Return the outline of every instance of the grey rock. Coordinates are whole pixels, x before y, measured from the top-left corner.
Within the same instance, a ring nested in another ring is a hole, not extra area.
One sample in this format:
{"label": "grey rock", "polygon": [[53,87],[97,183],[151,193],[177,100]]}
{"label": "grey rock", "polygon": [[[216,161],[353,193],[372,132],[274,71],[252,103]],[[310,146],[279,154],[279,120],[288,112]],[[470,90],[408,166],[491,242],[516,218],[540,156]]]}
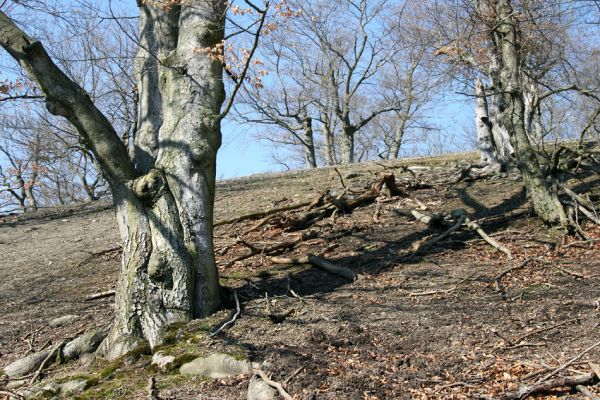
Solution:
{"label": "grey rock", "polygon": [[91,330],[66,344],[63,349],[63,356],[67,359],[77,359],[83,354],[94,352],[107,335],[108,331],[104,330]]}
{"label": "grey rock", "polygon": [[25,380],[12,380],[14,381],[9,381],[6,386],[7,389],[12,390],[16,389],[24,385],[29,381]]}
{"label": "grey rock", "polygon": [[61,390],[61,385],[54,381],[52,382],[45,383],[41,389],[41,391],[54,395],[58,394]]}
{"label": "grey rock", "polygon": [[12,379],[17,378],[24,376],[37,369],[48,355],[52,349],[46,349],[23,358],[15,361],[4,368],[4,371],[7,376]]}
{"label": "grey rock", "polygon": [[261,379],[255,375],[251,379],[249,383],[247,394],[247,400],[271,400],[275,399],[277,391]]}
{"label": "grey rock", "polygon": [[72,323],[78,320],[80,317],[76,315],[67,315],[54,319],[49,322],[49,326],[54,328],[64,326]]}
{"label": "grey rock", "polygon": [[157,365],[158,369],[164,372],[166,372],[171,369],[174,363],[175,359],[175,357],[170,355],[166,355],[162,352],[160,351],[156,353],[155,353],[152,358],[152,365]]}
{"label": "grey rock", "polygon": [[180,374],[186,376],[198,376],[208,378],[223,378],[235,376],[243,374],[250,373],[252,369],[250,362],[244,360],[240,361],[226,354],[216,353],[206,357],[200,357],[190,362],[185,364],[180,367]]}
{"label": "grey rock", "polygon": [[78,379],[74,380],[71,380],[64,383],[60,385],[60,389],[61,393],[66,394],[71,394],[80,393],[84,391],[88,386],[88,384],[86,380]]}

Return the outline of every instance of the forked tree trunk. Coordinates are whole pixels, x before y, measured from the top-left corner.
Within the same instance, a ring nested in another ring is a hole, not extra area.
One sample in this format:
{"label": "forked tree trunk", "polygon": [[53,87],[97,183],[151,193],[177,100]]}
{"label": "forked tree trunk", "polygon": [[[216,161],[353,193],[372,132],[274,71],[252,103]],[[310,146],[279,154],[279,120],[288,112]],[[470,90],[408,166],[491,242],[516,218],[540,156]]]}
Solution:
{"label": "forked tree trunk", "polygon": [[30,38],[0,11],[0,43],[23,67],[38,84],[45,95],[47,108],[51,113],[65,117],[73,124],[93,152],[112,191],[124,248],[116,299],[115,322],[101,349],[111,358],[119,356],[147,341],[153,347],[161,343],[165,330],[170,324],[208,315],[220,306],[220,291],[214,257],[212,235],[216,153],[221,143],[220,110],[225,95],[222,79],[222,63],[201,51],[222,42],[224,35],[225,0],[185,2],[166,11],[149,6],[150,2],[139,2],[142,50],[138,53],[139,123],[129,154],[114,129],[81,88],[57,68],[40,43]]}
{"label": "forked tree trunk", "polygon": [[[113,189],[125,252],[117,299],[115,324],[103,347],[110,356],[117,356],[129,350],[141,338],[147,339],[152,347],[161,343],[164,331],[170,324],[208,315],[220,307],[220,294],[213,248],[212,231],[216,154],[221,142],[219,113],[224,97],[220,64],[197,50],[215,46],[223,39],[224,5],[221,1],[211,2],[201,1],[193,6],[176,7],[166,12],[141,5],[141,32],[150,49],[156,49],[156,54],[148,54],[142,49],[138,57],[143,56],[143,69],[139,79],[140,96],[138,129],[133,146],[134,162],[147,174],[134,181],[130,188]],[[156,64],[157,55],[168,64]]]}
{"label": "forked tree trunk", "polygon": [[520,62],[518,54],[518,48],[519,38],[517,33],[516,20],[509,0],[496,0],[496,9],[497,23],[493,32],[494,43],[497,47],[501,62],[500,79],[501,87],[497,88],[502,95],[505,108],[503,114],[505,125],[510,135],[512,144],[515,150],[516,160],[524,181],[530,201],[535,211],[542,220],[549,224],[567,224],[567,218],[558,196],[556,182],[547,180],[540,166],[537,156],[530,143],[525,127],[525,113],[522,84],[520,77]]}

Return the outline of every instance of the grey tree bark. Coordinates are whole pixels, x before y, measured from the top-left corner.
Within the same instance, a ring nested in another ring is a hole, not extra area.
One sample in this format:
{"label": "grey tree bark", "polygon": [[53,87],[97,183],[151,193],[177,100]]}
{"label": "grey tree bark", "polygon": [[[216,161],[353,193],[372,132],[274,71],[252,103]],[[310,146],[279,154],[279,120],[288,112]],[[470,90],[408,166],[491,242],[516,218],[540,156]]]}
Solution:
{"label": "grey tree bark", "polygon": [[117,289],[115,319],[111,331],[101,347],[110,358],[121,356],[146,341],[153,347],[161,343],[165,330],[170,324],[208,315],[220,307],[220,291],[213,251],[212,235],[216,153],[221,143],[220,110],[225,97],[221,62],[197,50],[213,47],[224,38],[225,0],[190,1],[163,11],[140,2],[140,45],[138,70],[139,110],[138,129],[128,151],[109,122],[81,88],[67,77],[51,60],[41,43],[29,37],[8,17],[0,11],[0,44],[28,73],[45,95],[47,108],[52,114],[65,117],[73,124],[98,161],[104,176],[111,187],[124,249],[121,272]]}
{"label": "grey tree bark", "polygon": [[476,93],[476,113],[475,117],[477,138],[477,144],[480,154],[480,161],[494,168],[498,168],[500,166],[500,162],[498,161],[496,148],[492,132],[492,124],[490,120],[487,100],[483,84],[479,78],[478,78],[475,85]]}
{"label": "grey tree bark", "polygon": [[500,63],[500,86],[495,89],[502,95],[504,108],[502,113],[505,126],[508,130],[515,153],[517,164],[522,174],[530,201],[535,211],[542,220],[549,224],[560,224],[565,225],[569,222],[558,196],[557,184],[555,180],[547,180],[540,166],[537,156],[530,143],[525,127],[525,111],[518,50],[519,40],[516,21],[510,0],[495,0],[497,22],[493,30],[493,39],[498,51]]}

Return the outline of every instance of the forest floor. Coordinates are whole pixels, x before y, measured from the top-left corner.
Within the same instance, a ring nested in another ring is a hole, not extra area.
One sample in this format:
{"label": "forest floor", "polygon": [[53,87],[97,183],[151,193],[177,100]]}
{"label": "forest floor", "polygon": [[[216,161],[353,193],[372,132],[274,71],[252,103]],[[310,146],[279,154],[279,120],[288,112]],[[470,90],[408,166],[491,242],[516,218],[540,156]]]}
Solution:
{"label": "forest floor", "polygon": [[[171,354],[204,355],[219,351],[258,361],[274,380],[281,382],[294,399],[499,399],[522,384],[534,382],[580,355],[555,376],[590,372],[589,361],[600,363],[600,346],[581,354],[600,339],[600,241],[583,242],[546,227],[530,214],[521,180],[512,173],[457,180],[465,165],[476,161],[475,154],[467,153],[438,158],[363,164],[318,170],[256,176],[219,182],[216,197],[216,221],[309,201],[329,189],[334,196],[347,189],[363,192],[381,171],[394,173],[402,195],[381,198],[350,213],[324,218],[303,231],[290,231],[284,222],[306,212],[302,209],[278,213],[274,219],[253,219],[221,224],[214,229],[221,284],[237,295],[241,303],[241,316],[223,333],[210,338],[208,331],[230,319],[236,308],[232,305],[210,318],[179,328]],[[89,295],[115,288],[119,266],[119,237],[112,207],[107,202],[53,209],[0,219],[0,305],[0,366],[85,329],[110,323],[113,297],[87,301]],[[99,359],[74,362],[48,370],[50,377],[105,371],[78,399],[148,399],[147,379],[154,375],[161,399],[244,399],[249,376],[212,380],[191,379],[149,368],[151,355],[139,355],[111,364]],[[462,207],[489,235],[511,251],[512,257],[496,250],[473,231],[463,227],[438,242],[415,253],[416,246],[448,229],[421,224],[406,212],[415,209],[424,214],[446,213]],[[275,264],[270,256],[301,257],[311,252],[359,274],[354,282],[310,266]],[[574,389],[561,388],[532,398],[586,399]],[[261,251],[245,259],[252,247],[262,249],[287,241],[295,243],[277,253]],[[48,321],[67,315],[78,316],[69,323],[52,328]],[[584,226],[591,238],[600,239],[600,228]],[[600,388],[589,386],[590,391],[600,393]],[[598,183],[588,183],[597,193]],[[312,232],[300,240],[300,233]]]}

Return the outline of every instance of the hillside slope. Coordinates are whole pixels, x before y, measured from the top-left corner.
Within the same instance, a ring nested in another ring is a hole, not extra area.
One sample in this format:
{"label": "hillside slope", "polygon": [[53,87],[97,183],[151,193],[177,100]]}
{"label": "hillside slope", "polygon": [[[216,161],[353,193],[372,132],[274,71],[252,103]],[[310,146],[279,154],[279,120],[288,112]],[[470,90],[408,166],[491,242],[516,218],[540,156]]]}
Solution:
{"label": "hillside slope", "polygon": [[[221,334],[210,338],[208,331],[231,318],[235,305],[206,320],[174,329],[175,340],[162,350],[183,360],[220,351],[258,362],[297,399],[494,398],[552,370],[597,341],[600,263],[598,242],[579,243],[545,227],[530,216],[519,179],[514,175],[461,176],[474,154],[462,154],[441,158],[355,165],[342,168],[257,176],[220,182],[217,189],[216,221],[228,221],[215,227],[215,240],[222,283],[241,300],[241,317]],[[119,268],[118,233],[110,204],[100,203],[48,210],[25,216],[4,217],[0,222],[1,277],[0,366],[92,326],[110,323],[112,297],[86,301],[87,296],[114,288]],[[148,398],[146,383],[154,375],[162,399],[244,399],[249,376],[210,380],[186,378],[149,367],[151,354],[122,359],[108,369],[105,360],[82,360],[49,370],[50,377],[87,373],[90,387],[78,398]],[[395,174],[400,196],[383,196],[350,212],[325,217],[298,231],[289,225],[307,213],[306,208],[280,212],[270,217],[234,221],[239,216],[303,203],[330,189],[333,197],[345,193],[358,198],[382,171]],[[511,251],[512,258],[494,248],[464,226],[436,243],[422,245],[448,228],[423,225],[409,214],[412,209],[427,215],[449,212],[462,207],[487,233]],[[271,256],[299,257],[315,253],[358,274],[355,283],[307,265],[275,264]],[[50,320],[67,315],[78,316],[59,326],[49,326]],[[593,349],[578,361],[581,370],[583,360],[598,359],[600,351]],[[598,229],[588,226],[591,237],[600,237]],[[553,395],[575,397],[562,390]],[[279,243],[279,251],[266,251]]]}

